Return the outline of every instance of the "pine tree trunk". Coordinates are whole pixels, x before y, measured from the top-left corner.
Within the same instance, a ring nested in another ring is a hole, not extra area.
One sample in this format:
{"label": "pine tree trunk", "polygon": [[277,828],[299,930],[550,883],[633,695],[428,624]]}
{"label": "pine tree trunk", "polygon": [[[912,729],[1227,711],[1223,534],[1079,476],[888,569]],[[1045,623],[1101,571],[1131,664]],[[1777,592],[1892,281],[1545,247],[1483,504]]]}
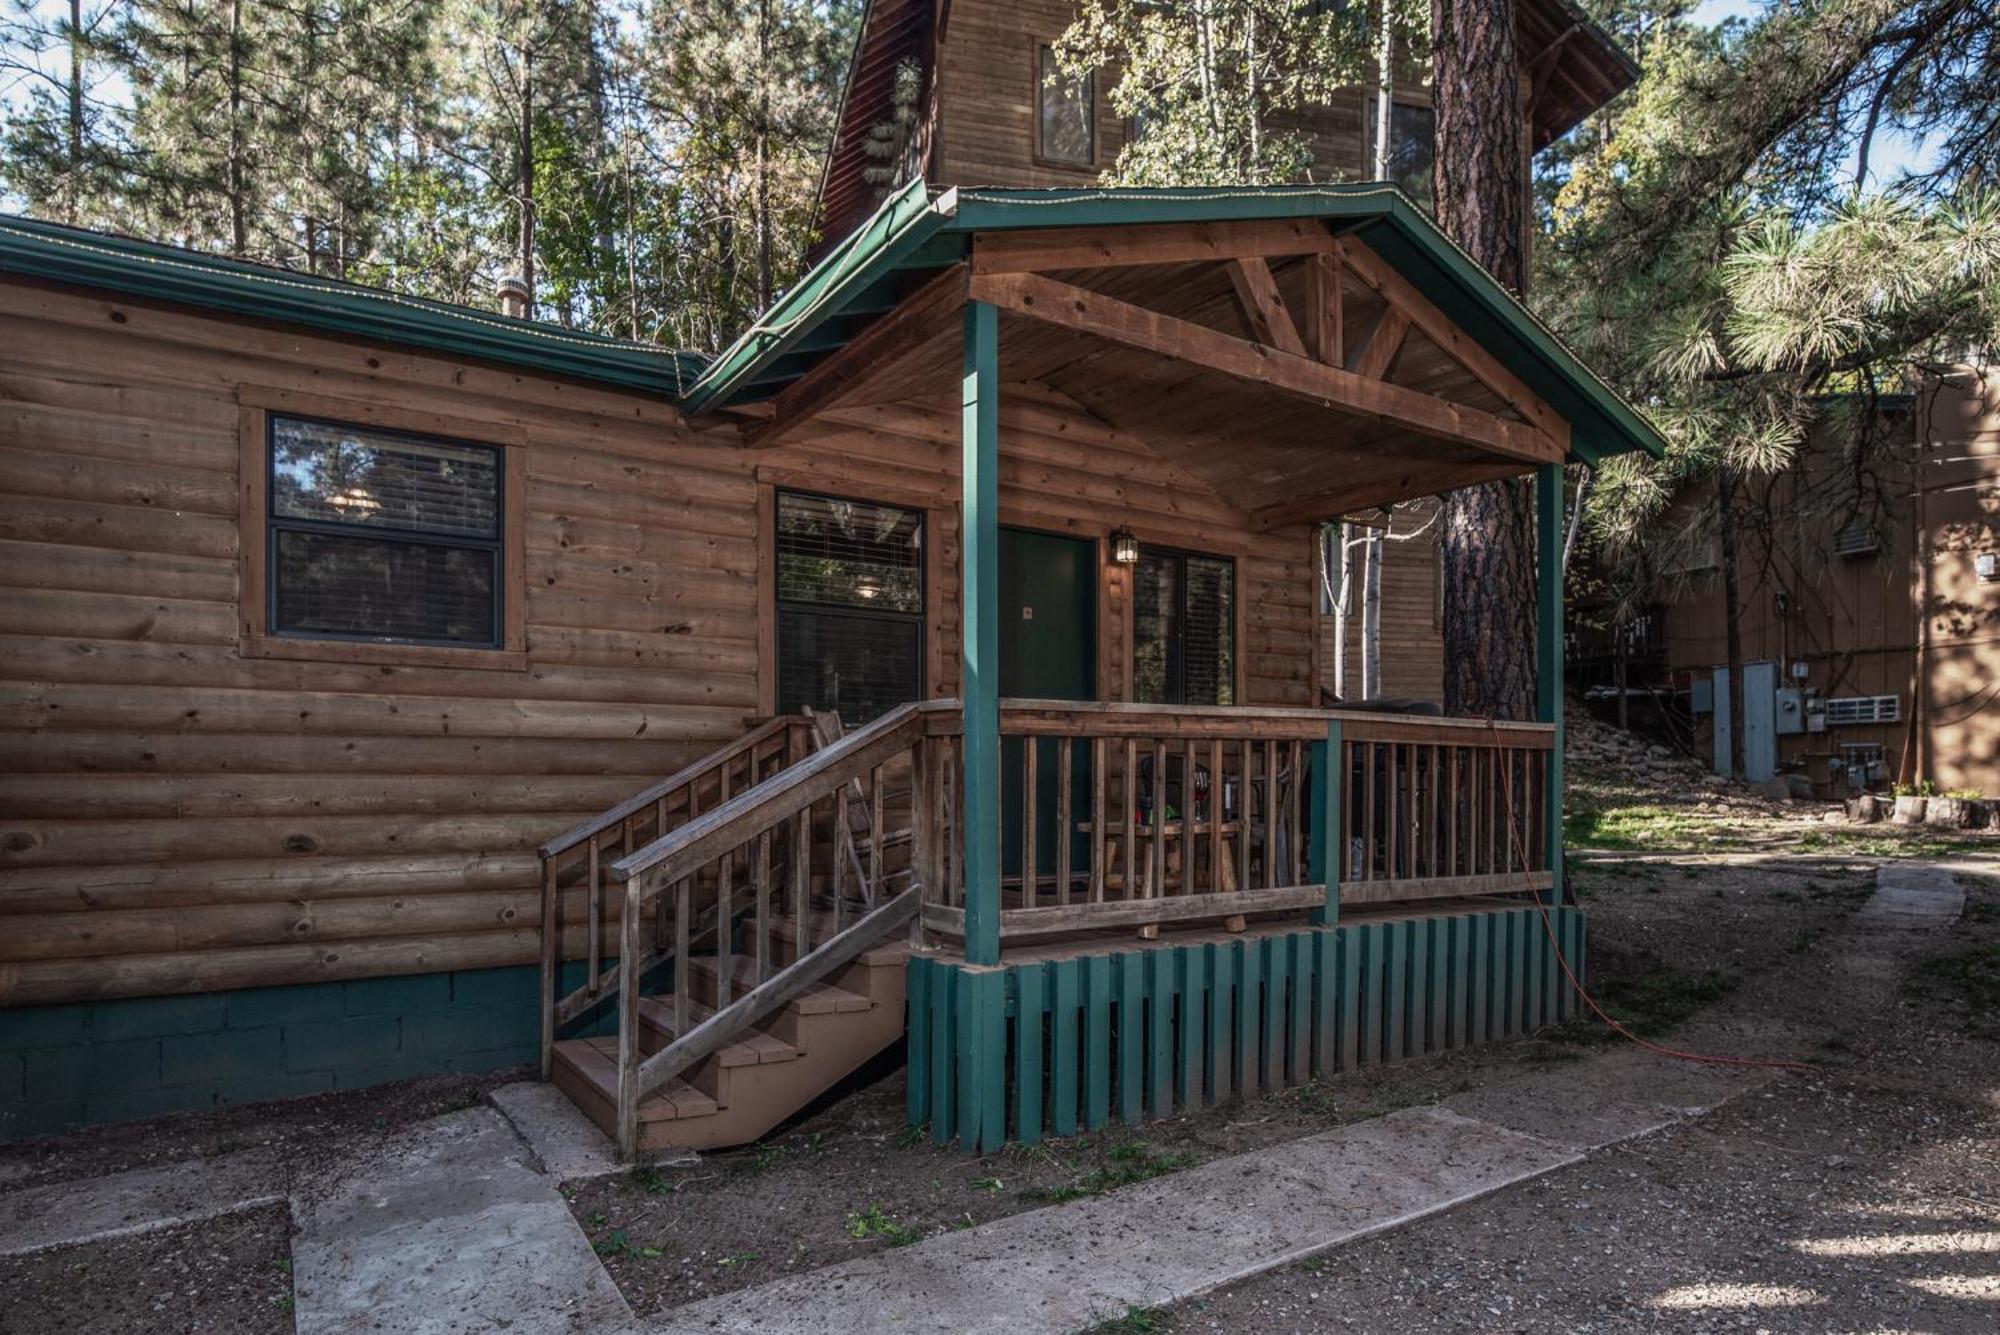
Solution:
{"label": "pine tree trunk", "polygon": [[83,171],[83,146],[84,132],[82,0],[70,0],[69,50],[70,62],[68,89],[68,157],[65,185],[64,221],[73,224],[77,221],[80,205],[81,176]]}
{"label": "pine tree trunk", "polygon": [[760,108],[755,147],[757,206],[757,263],[759,310],[768,309],[775,295],[774,268],[774,227],[771,211],[769,144],[772,114],[770,86],[770,64],[769,33],[771,17],[769,0],[760,3],[758,32]]}
{"label": "pine tree trunk", "polygon": [[1614,622],[1614,683],[1617,694],[1616,720],[1620,730],[1628,730],[1630,725],[1627,692],[1628,679],[1629,629],[1623,622]]}
{"label": "pine tree trunk", "polygon": [[519,120],[517,130],[517,151],[519,159],[519,212],[518,261],[527,295],[525,316],[531,320],[536,318],[535,279],[535,183],[533,117],[534,71],[532,47],[522,52]]}
{"label": "pine tree trunk", "polygon": [[242,88],[242,0],[235,0],[231,8],[229,36],[229,109],[228,186],[231,233],[231,255],[241,258],[247,252],[247,208],[243,165]]}
{"label": "pine tree trunk", "polygon": [[1740,621],[1740,582],[1732,519],[1735,499],[1736,478],[1733,470],[1723,467],[1717,473],[1715,529],[1718,537],[1725,609],[1725,649],[1729,683],[1728,713],[1730,721],[1730,773],[1740,777],[1745,771],[1743,652]]}
{"label": "pine tree trunk", "polygon": [[[1433,180],[1438,222],[1447,234],[1505,285],[1519,293],[1526,286],[1523,253],[1522,111],[1518,90],[1514,0],[1437,0],[1433,7],[1433,93],[1436,133]],[[1445,709],[1451,714],[1519,718],[1531,716],[1535,695],[1534,499],[1531,479],[1515,479],[1452,492],[1445,496],[1441,543],[1444,578]]]}

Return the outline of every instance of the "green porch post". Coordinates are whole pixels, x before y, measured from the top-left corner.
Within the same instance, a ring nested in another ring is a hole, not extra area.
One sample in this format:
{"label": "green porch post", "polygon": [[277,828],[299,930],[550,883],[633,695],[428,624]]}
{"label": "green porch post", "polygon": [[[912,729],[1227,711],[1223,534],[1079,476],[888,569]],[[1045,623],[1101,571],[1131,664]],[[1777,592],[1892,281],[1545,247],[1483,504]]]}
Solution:
{"label": "green porch post", "polygon": [[1325,886],[1325,902],[1313,911],[1312,922],[1325,926],[1337,925],[1339,914],[1339,887],[1346,858],[1341,833],[1343,762],[1342,721],[1336,717],[1328,721],[1326,743],[1313,743],[1314,757],[1310,789],[1310,798],[1317,832],[1311,847],[1309,878]]}
{"label": "green porch post", "polygon": [[999,820],[996,787],[1000,775],[998,702],[998,358],[997,309],[976,300],[965,307],[962,397],[962,529],[961,533],[964,877],[965,957],[968,964],[991,965],[999,963]]}
{"label": "green porch post", "polygon": [[1537,720],[1555,725],[1555,734],[1546,774],[1546,841],[1553,878],[1550,904],[1560,904],[1563,890],[1562,812],[1563,785],[1563,590],[1562,557],[1564,529],[1563,487],[1564,472],[1562,463],[1541,465],[1537,471],[1538,633]]}

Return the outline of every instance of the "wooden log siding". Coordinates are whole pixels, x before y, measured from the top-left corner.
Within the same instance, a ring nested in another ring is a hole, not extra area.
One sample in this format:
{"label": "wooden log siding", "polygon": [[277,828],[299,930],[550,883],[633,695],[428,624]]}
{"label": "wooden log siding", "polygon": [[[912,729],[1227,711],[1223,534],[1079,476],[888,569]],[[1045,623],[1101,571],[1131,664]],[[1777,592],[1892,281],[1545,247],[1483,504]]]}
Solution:
{"label": "wooden log siding", "polygon": [[[671,407],[645,395],[13,279],[0,281],[0,1005],[532,963],[538,956],[539,844],[742,734],[761,713],[758,476],[924,505],[934,547],[929,655],[934,696],[957,690],[957,411],[951,404],[896,404],[835,410],[767,450],[742,450],[733,431],[692,432]],[[392,421],[524,450],[525,668],[513,671],[245,656],[239,649],[239,395],[245,386],[353,406],[349,419]],[[1097,538],[1127,524],[1143,541],[1220,553],[1238,561],[1238,699],[1270,705],[1308,705],[1315,637],[1308,528],[1257,534],[1210,490],[1044,388],[1009,384],[1001,406],[1001,522]],[[1099,672],[1103,699],[1129,695],[1129,575],[1108,563],[1102,570]],[[583,954],[581,928],[564,930],[565,954]],[[566,890],[563,922],[582,919]],[[602,906],[615,932],[618,895]]]}

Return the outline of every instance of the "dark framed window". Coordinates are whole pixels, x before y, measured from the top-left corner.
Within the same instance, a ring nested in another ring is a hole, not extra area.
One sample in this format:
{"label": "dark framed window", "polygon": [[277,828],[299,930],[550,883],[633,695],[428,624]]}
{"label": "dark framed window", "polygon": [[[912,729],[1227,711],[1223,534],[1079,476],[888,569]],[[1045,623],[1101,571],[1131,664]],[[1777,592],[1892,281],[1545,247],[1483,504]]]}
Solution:
{"label": "dark framed window", "polygon": [[1168,549],[1142,547],[1135,571],[1133,627],[1133,696],[1137,702],[1206,705],[1233,705],[1236,654],[1234,564],[1230,559]]}
{"label": "dark framed window", "polygon": [[897,705],[922,698],[925,635],[924,514],[919,510],[826,495],[780,490],[775,495],[777,706],[782,714],[808,708],[837,711],[849,727],[872,720]]}
{"label": "dark framed window", "polygon": [[[1435,111],[1429,104],[1398,102],[1391,104],[1388,149],[1388,180],[1426,210],[1433,208],[1432,173],[1435,151]],[[1371,132],[1378,116],[1372,99],[1369,114]]]}
{"label": "dark framed window", "polygon": [[1048,162],[1088,168],[1096,163],[1094,88],[1095,78],[1089,74],[1080,79],[1070,79],[1062,73],[1050,45],[1039,44],[1036,52],[1037,155]]}
{"label": "dark framed window", "polygon": [[275,413],[267,416],[266,624],[271,635],[286,638],[495,649],[505,647],[504,599],[505,465],[500,447]]}

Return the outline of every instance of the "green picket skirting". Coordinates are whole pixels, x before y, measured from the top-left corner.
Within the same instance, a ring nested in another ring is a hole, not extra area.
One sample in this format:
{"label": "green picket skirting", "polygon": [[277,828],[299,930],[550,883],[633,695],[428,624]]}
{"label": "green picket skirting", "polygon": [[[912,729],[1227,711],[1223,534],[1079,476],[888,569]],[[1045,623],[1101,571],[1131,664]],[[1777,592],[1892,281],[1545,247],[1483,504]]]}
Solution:
{"label": "green picket skirting", "polygon": [[[934,1141],[980,1151],[1101,1128],[1114,1116],[1128,1123],[1191,1111],[1233,1098],[1250,1097],[1343,1070],[1516,1035],[1570,1019],[1578,1008],[1535,908],[1523,905],[1396,921],[1360,921],[1222,941],[1133,943],[1104,953],[1058,961],[983,967],[920,956],[909,960],[907,1121],[929,1126]],[[1570,968],[1583,978],[1586,917],[1569,904],[1549,911]]]}

